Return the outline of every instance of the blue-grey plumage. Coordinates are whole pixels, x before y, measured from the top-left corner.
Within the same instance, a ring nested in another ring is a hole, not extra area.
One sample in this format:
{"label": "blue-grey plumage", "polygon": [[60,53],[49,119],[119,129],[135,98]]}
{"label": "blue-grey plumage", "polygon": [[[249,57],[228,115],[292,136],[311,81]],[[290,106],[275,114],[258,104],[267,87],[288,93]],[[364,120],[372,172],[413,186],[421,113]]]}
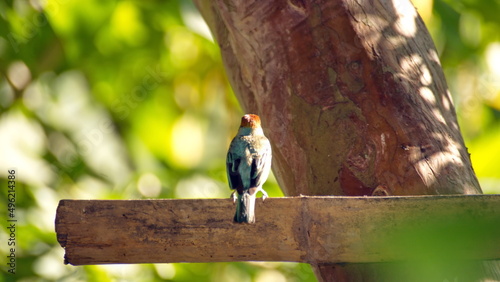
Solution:
{"label": "blue-grey plumage", "polygon": [[269,140],[265,137],[260,122],[260,118],[256,115],[248,114],[242,117],[241,124],[238,133],[232,141],[227,156],[226,165],[229,184],[231,189],[234,189],[233,196],[237,204],[234,221],[240,223],[244,222],[249,223],[255,223],[255,217],[254,212],[256,195],[260,190],[263,194],[263,199],[267,198],[267,194],[261,187],[267,179],[270,171],[272,156],[271,146]]}

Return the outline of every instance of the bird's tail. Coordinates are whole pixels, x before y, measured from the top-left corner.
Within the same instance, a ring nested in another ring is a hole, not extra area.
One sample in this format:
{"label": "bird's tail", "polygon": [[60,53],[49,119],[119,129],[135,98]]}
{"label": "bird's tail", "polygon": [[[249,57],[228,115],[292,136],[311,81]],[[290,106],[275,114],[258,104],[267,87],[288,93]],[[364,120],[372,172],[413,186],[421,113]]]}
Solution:
{"label": "bird's tail", "polygon": [[255,216],[254,212],[255,208],[256,192],[251,195],[249,190],[244,190],[242,194],[237,193],[238,197],[236,211],[234,218],[234,222],[241,223],[255,223]]}

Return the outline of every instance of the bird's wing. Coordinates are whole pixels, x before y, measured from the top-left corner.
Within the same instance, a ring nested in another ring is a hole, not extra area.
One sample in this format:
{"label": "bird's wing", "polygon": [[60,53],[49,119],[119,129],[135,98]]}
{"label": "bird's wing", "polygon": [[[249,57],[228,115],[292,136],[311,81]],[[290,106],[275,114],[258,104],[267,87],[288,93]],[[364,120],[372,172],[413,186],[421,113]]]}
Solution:
{"label": "bird's wing", "polygon": [[238,168],[240,164],[241,160],[241,158],[234,154],[230,150],[227,155],[226,162],[226,166],[227,176],[230,188],[233,189],[238,189],[238,188],[242,189],[243,186],[241,177],[238,171]]}
{"label": "bird's wing", "polygon": [[266,137],[266,139],[262,141],[261,153],[254,155],[251,167],[251,187],[258,187],[262,185],[267,180],[269,173],[271,164],[272,154],[271,147],[269,142]]}

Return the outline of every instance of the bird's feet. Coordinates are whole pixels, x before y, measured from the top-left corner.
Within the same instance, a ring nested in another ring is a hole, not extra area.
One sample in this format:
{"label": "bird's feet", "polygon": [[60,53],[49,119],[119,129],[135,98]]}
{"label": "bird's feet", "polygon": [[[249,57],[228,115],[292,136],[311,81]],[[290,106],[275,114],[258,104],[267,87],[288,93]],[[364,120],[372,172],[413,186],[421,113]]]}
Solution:
{"label": "bird's feet", "polygon": [[263,197],[262,195],[262,199],[264,202],[267,197],[268,199],[268,195],[266,191],[261,188],[260,189],[261,193],[262,191]]}

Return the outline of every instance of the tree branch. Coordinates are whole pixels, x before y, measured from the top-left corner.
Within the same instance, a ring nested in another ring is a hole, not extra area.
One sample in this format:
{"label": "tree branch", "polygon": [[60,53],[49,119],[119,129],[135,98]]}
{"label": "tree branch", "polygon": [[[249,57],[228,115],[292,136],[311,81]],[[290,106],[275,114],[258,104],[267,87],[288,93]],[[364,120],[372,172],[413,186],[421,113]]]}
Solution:
{"label": "tree branch", "polygon": [[65,250],[66,263],[78,265],[124,263],[215,262],[240,261],[288,261],[314,263],[352,263],[402,261],[438,259],[453,260],[500,259],[500,195],[476,195],[470,196],[361,197],[313,197],[269,198],[264,202],[257,200],[255,224],[237,224],[232,222],[234,208],[231,199],[192,200],[61,200],[57,209],[56,228],[58,241]]}

